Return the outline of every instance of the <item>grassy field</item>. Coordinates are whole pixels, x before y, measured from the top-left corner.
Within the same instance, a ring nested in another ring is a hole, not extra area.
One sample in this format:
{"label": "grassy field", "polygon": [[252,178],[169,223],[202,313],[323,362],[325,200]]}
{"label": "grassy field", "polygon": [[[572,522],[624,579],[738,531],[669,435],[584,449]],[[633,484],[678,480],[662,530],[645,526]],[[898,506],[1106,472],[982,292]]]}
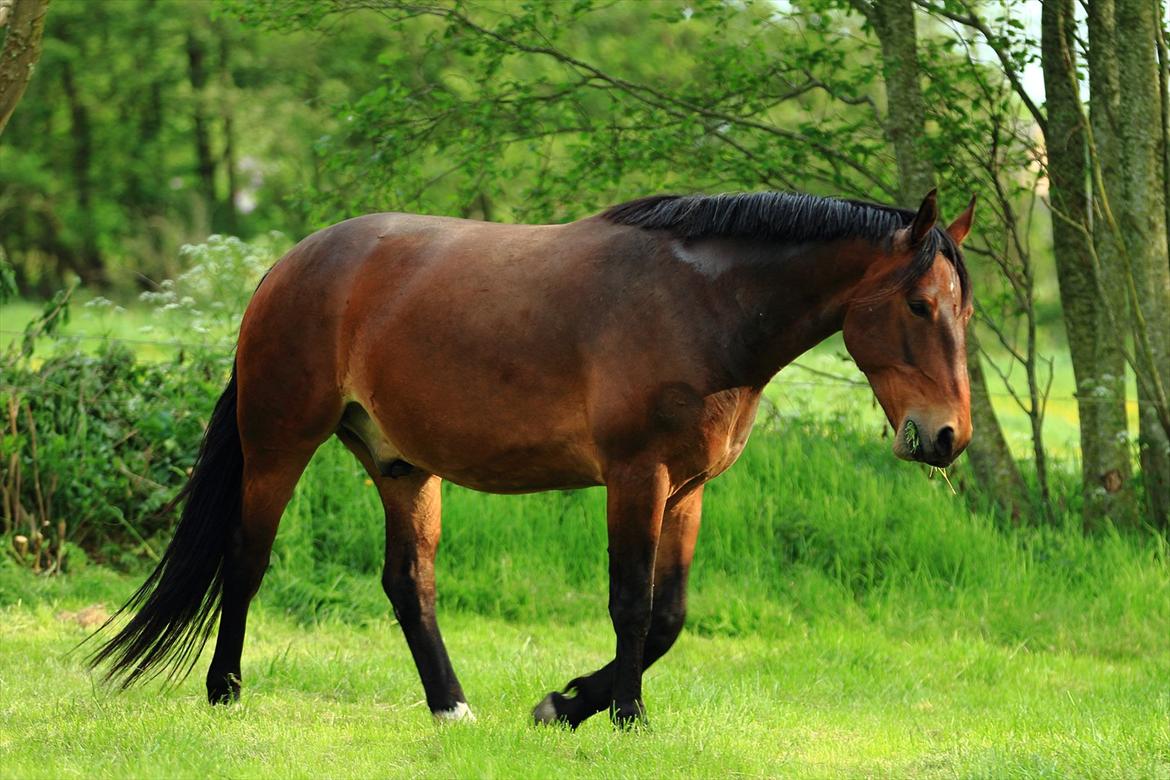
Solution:
{"label": "grassy field", "polygon": [[603,495],[599,490],[503,497],[446,489],[444,542],[439,557],[440,610],[446,638],[480,722],[439,729],[430,723],[413,666],[378,586],[382,533],[375,496],[348,453],[329,445],[317,456],[284,519],[270,571],[250,622],[242,706],[215,710],[204,705],[201,679],[207,659],[176,692],[152,686],[117,696],[102,688],[68,649],[85,635],[71,614],[92,603],[115,607],[141,578],[79,564],[67,577],[39,578],[0,564],[0,774],[6,777],[303,776],[643,776],[1170,777],[1170,576],[1165,542],[1157,537],[1115,534],[1087,540],[1075,529],[1012,529],[988,512],[973,510],[914,467],[896,463],[875,437],[835,422],[777,416],[754,437],[742,461],[710,487],[695,567],[688,629],[674,650],[646,676],[649,733],[616,734],[602,716],[573,733],[529,727],[528,711],[546,692],[607,660],[614,640],[606,618]]}
{"label": "grassy field", "polygon": [[[608,660],[614,639],[606,615],[604,493],[599,489],[501,498],[444,486],[444,536],[438,563],[441,620],[451,653],[480,722],[441,729],[431,724],[412,662],[377,581],[384,539],[377,496],[354,459],[335,441],[318,452],[284,517],[270,569],[253,612],[244,660],[245,694],[240,707],[210,709],[203,701],[201,660],[193,676],[174,692],[151,686],[119,695],[104,689],[70,650],[85,634],[74,615],[92,604],[111,611],[131,593],[146,572],[114,573],[72,550],[68,575],[37,578],[0,556],[0,777],[478,776],[1025,777],[1170,777],[1170,558],[1164,538],[1136,531],[1085,538],[1078,528],[1075,490],[1064,490],[1058,526],[1031,529],[953,495],[941,481],[891,457],[882,414],[837,338],[808,354],[773,382],[755,434],[739,464],[709,487],[692,581],[688,628],[673,651],[646,676],[649,732],[617,734],[601,716],[574,733],[530,727],[527,714],[544,693]],[[58,349],[95,349],[106,337],[126,340],[143,359],[167,359],[180,347],[143,312],[81,306]],[[1016,448],[1026,449],[1026,423],[1007,403],[1000,409]],[[34,313],[27,304],[5,306],[1,336]],[[1075,435],[1076,418],[1053,411],[1051,440]],[[1056,443],[1057,475],[1076,471],[1069,448]],[[1054,396],[1072,391],[1059,372]],[[135,550],[148,559],[165,540]]]}
{"label": "grassy field", "polygon": [[0,630],[0,749],[5,777],[629,777],[955,777],[1164,777],[1170,775],[1170,705],[1165,684],[1170,665],[1165,655],[1111,657],[1056,647],[1012,645],[952,633],[943,620],[925,619],[908,632],[875,623],[854,609],[830,621],[777,623],[757,633],[737,637],[686,633],[669,657],[646,676],[651,728],[647,733],[615,733],[602,715],[575,732],[528,726],[527,711],[546,691],[604,658],[611,648],[608,626],[601,621],[520,623],[457,612],[444,615],[449,644],[479,718],[476,724],[435,727],[429,719],[405,644],[385,615],[356,623],[329,621],[306,627],[266,609],[253,620],[245,666],[247,690],[241,706],[212,709],[205,704],[198,675],[168,694],[152,688],[115,696],[97,687],[64,652],[84,633],[55,612],[94,597],[91,590],[52,605],[7,607]]}

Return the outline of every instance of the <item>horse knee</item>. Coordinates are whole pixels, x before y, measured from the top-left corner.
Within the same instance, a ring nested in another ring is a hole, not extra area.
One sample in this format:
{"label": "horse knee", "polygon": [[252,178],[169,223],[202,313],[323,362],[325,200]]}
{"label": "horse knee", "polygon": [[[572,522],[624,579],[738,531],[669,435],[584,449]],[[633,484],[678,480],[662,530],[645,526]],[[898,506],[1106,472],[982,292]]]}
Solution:
{"label": "horse knee", "polygon": [[657,652],[664,653],[672,646],[680,634],[686,620],[686,608],[685,601],[680,600],[655,611],[649,635],[647,641]]}
{"label": "horse knee", "polygon": [[617,598],[611,599],[609,610],[612,622],[615,628],[620,631],[631,631],[644,636],[649,632],[652,612],[650,598],[632,594],[626,594]]}

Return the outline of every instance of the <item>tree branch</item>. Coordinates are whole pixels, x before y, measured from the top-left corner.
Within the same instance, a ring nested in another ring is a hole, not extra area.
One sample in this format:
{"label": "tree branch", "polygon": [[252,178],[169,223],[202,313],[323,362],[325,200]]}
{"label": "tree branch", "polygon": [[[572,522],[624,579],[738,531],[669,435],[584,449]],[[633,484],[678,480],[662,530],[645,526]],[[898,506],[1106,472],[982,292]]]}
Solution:
{"label": "tree branch", "polygon": [[414,15],[424,14],[451,21],[476,34],[518,51],[547,56],[617,90],[642,103],[676,115],[681,110],[706,118],[757,131],[803,145],[815,150],[833,163],[852,170],[886,196],[894,197],[894,191],[878,176],[854,159],[839,152],[829,145],[795,132],[747,117],[731,114],[671,95],[648,85],[634,82],[608,73],[593,65],[552,46],[527,43],[478,24],[469,17],[453,8],[373,0],[350,2],[335,0],[336,6],[342,9],[372,9],[398,22],[393,12],[397,10]]}
{"label": "tree branch", "polygon": [[971,8],[965,1],[963,5],[969,11],[966,15],[957,13],[927,0],[914,0],[915,4],[930,13],[974,29],[982,35],[986,43],[999,60],[1004,73],[1009,80],[1017,94],[1043,133],[1047,133],[1047,118],[1032,99],[1025,89],[1020,75],[1007,53],[998,43],[995,35],[984,21]]}

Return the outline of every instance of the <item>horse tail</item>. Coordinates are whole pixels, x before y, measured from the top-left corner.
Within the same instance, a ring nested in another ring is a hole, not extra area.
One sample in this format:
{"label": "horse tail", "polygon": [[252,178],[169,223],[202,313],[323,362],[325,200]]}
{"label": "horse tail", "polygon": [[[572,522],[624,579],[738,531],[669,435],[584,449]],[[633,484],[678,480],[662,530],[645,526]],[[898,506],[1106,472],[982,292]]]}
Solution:
{"label": "horse tail", "polygon": [[207,641],[220,609],[223,586],[223,564],[230,536],[241,520],[243,456],[237,420],[237,384],[235,364],[227,385],[216,404],[189,479],[170,506],[184,505],[174,537],[150,577],[99,630],[99,634],[125,611],[138,610],[127,624],[88,658],[92,668],[108,662],[107,681],[119,681],[123,688],[165,672],[169,682],[186,678]]}

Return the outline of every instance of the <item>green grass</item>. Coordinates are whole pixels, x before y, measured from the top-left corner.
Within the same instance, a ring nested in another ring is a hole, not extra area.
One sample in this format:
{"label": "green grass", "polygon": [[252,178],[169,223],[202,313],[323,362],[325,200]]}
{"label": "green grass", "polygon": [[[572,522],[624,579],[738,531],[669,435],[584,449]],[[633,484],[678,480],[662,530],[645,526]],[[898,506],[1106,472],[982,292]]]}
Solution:
{"label": "green grass", "polygon": [[[259,609],[251,620],[242,706],[212,709],[202,700],[201,669],[175,692],[149,687],[117,696],[97,685],[66,652],[85,632],[54,616],[60,608],[88,603],[95,589],[78,587],[78,593],[0,610],[0,745],[5,777],[361,777],[728,776],[1071,777],[1170,777],[1170,700],[1165,683],[1170,667],[1166,651],[1149,655],[1080,652],[1066,646],[1007,644],[956,631],[936,613],[890,623],[849,608],[830,620],[778,620],[755,634],[731,636],[686,632],[668,657],[648,673],[645,686],[652,727],[648,733],[615,733],[601,715],[575,733],[530,727],[527,712],[546,691],[603,661],[612,648],[609,626],[600,620],[516,622],[445,609],[443,616],[449,646],[477,714],[478,723],[437,728],[430,721],[405,643],[385,611],[358,622],[329,620],[306,627],[272,609]],[[103,583],[109,596],[131,583]],[[718,596],[699,590],[699,603]]]}
{"label": "green grass", "polygon": [[[231,350],[232,339],[203,338],[189,330],[179,329],[156,312],[134,301],[116,309],[114,305],[89,305],[95,298],[84,290],[79,290],[70,308],[70,319],[62,330],[61,337],[53,341],[43,340],[38,344],[37,357],[44,358],[56,351],[80,350],[95,353],[104,341],[119,341],[130,347],[141,360],[155,361],[171,359],[181,350],[222,344],[225,351]],[[24,326],[41,312],[42,304],[18,300],[4,303],[0,308],[0,352],[21,338]]]}
{"label": "green grass", "polygon": [[177,692],[150,686],[117,696],[98,686],[68,650],[85,632],[56,615],[92,603],[119,604],[140,580],[76,560],[73,574],[49,580],[0,564],[0,749],[4,777],[303,776],[651,776],[1170,777],[1170,573],[1165,542],[1158,537],[1110,534],[1086,539],[1074,528],[1012,530],[891,457],[886,443],[837,424],[780,417],[754,436],[741,462],[709,487],[692,586],[688,629],[670,654],[646,676],[650,732],[621,735],[599,717],[575,733],[531,728],[527,714],[544,693],[605,662],[614,644],[606,616],[603,494],[599,490],[500,497],[447,488],[438,576],[443,633],[480,722],[437,729],[428,716],[412,662],[378,585],[382,534],[379,506],[352,458],[339,447],[323,447],[284,516],[273,563],[249,623],[243,706],[212,710],[202,702],[206,656]]}

